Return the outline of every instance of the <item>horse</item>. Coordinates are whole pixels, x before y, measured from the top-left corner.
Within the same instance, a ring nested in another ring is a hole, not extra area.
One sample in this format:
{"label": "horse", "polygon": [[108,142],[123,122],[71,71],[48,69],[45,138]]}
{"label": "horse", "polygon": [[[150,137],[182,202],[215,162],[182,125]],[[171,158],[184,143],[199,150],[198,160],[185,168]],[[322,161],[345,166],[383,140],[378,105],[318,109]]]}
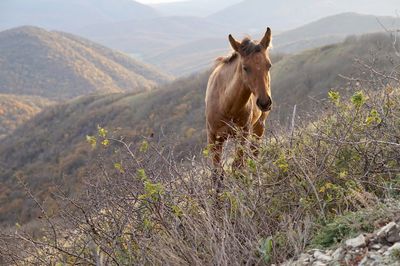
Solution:
{"label": "horse", "polygon": [[[218,58],[208,81],[205,99],[206,106],[205,111],[206,120],[207,140],[214,169],[219,169],[223,172],[221,162],[221,156],[224,142],[231,137],[238,138],[243,145],[250,134],[260,140],[265,132],[265,122],[271,110],[272,102],[270,81],[271,83],[270,70],[272,65],[269,56],[268,49],[270,46],[272,35],[271,30],[268,26],[266,33],[260,42],[254,41],[249,38],[245,38],[239,43],[230,33],[228,38],[233,50],[231,56]],[[244,164],[242,147],[236,147],[236,157],[232,167],[240,167]],[[220,179],[223,180],[223,174],[220,174]],[[238,135],[238,129],[242,132]]]}

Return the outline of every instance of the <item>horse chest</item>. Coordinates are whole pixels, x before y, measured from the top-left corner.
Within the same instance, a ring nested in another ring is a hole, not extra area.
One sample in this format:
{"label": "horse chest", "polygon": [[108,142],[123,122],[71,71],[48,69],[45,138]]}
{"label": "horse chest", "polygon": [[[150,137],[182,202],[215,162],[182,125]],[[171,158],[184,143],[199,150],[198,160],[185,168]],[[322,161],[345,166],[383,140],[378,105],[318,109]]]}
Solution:
{"label": "horse chest", "polygon": [[250,128],[253,124],[255,112],[254,111],[250,102],[249,104],[245,106],[240,110],[239,111],[234,113],[230,113],[224,116],[224,118],[225,122],[229,122],[235,127],[242,128],[240,129],[246,128]]}

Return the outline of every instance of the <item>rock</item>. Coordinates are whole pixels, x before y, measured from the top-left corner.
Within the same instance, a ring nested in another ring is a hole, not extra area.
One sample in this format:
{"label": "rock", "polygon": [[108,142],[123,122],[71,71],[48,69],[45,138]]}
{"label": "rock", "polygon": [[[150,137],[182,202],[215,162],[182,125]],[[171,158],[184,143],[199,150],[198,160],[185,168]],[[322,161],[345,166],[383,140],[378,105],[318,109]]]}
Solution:
{"label": "rock", "polygon": [[333,260],[337,261],[341,260],[344,256],[344,249],[341,247],[338,248],[333,252],[332,256]]}
{"label": "rock", "polygon": [[282,265],[291,266],[333,266],[350,265],[373,266],[387,265],[396,266],[400,266],[400,221],[396,223],[392,222],[387,224],[383,227],[372,234],[362,234],[354,238],[347,240],[335,249],[320,250],[316,249],[309,250],[302,254],[295,260],[290,260]]}
{"label": "rock", "polygon": [[395,251],[399,251],[400,253],[400,242],[399,242],[397,243],[396,243],[392,246],[389,248],[388,247],[387,253],[388,251],[390,255],[391,254]]}
{"label": "rock", "polygon": [[329,265],[320,261],[317,261],[313,263],[312,266],[326,266]]}
{"label": "rock", "polygon": [[364,247],[366,244],[366,239],[363,234],[362,234],[357,237],[352,239],[348,239],[345,243],[347,248],[355,248]]}
{"label": "rock", "polygon": [[383,264],[382,256],[380,254],[374,253],[369,253],[363,258],[359,264],[361,266],[379,266]]}
{"label": "rock", "polygon": [[371,249],[376,250],[378,250],[382,248],[382,245],[380,244],[373,244],[371,247]]}
{"label": "rock", "polygon": [[391,243],[395,243],[400,241],[400,226],[397,226],[391,230],[387,233],[386,240]]}
{"label": "rock", "polygon": [[323,253],[320,251],[315,251],[313,255],[315,259],[319,260],[320,261],[328,262],[332,260],[332,257]]}
{"label": "rock", "polygon": [[380,229],[376,232],[376,235],[381,236],[384,234],[386,234],[391,230],[392,230],[393,227],[396,227],[396,223],[395,222],[391,222],[389,223]]}
{"label": "rock", "polygon": [[397,225],[395,222],[391,222],[389,223],[380,229],[376,232],[376,235],[381,238],[385,238],[391,231],[396,229]]}
{"label": "rock", "polygon": [[309,265],[310,261],[311,263],[311,259],[310,255],[306,254],[303,253],[303,255],[302,253],[298,259],[299,265]]}
{"label": "rock", "polygon": [[369,265],[369,260],[368,256],[365,256],[361,261],[359,264],[359,266],[362,266]]}
{"label": "rock", "polygon": [[386,252],[388,248],[387,246],[382,246],[382,248],[378,250],[378,253],[382,254]]}

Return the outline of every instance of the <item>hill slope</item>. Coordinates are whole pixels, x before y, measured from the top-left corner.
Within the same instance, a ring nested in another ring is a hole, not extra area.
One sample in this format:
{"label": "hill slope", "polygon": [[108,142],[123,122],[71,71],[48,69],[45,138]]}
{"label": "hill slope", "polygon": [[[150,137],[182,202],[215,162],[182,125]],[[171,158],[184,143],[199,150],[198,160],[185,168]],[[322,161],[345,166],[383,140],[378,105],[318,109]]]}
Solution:
{"label": "hill slope", "polygon": [[150,89],[160,82],[169,80],[168,76],[162,74],[156,70],[125,55],[106,48],[78,37],[63,33],[51,32],[35,27],[23,27],[0,32],[0,93],[35,95],[59,99],[70,98],[95,92],[100,93],[131,91],[141,91]]}
{"label": "hill slope", "polygon": [[[306,51],[296,55],[285,57],[277,64],[273,65],[272,77],[273,95],[277,101],[280,115],[280,119],[285,119],[296,103],[300,109],[307,111],[311,110],[311,102],[325,97],[330,89],[347,89],[351,83],[356,83],[357,80],[351,82],[339,75],[358,78],[360,87],[363,81],[372,80],[379,81],[373,75],[371,70],[359,63],[356,63],[354,59],[357,58],[366,64],[380,70],[383,75],[392,75],[395,73],[390,74],[398,63],[400,63],[400,57],[397,56],[392,41],[386,34],[380,33],[365,35],[358,37],[354,36],[348,38],[342,43],[330,45]],[[397,44],[397,49],[400,49],[400,45]],[[382,79],[383,83],[389,80]]]}
{"label": "hill slope", "polygon": [[[167,137],[178,136],[177,149],[187,155],[189,152],[198,151],[205,141],[204,110],[204,97],[208,76],[208,72],[176,81],[171,84],[150,92],[135,94],[117,94],[98,96],[83,97],[45,111],[16,130],[13,135],[6,138],[0,143],[0,210],[0,222],[28,221],[32,214],[30,207],[33,203],[25,200],[16,183],[15,176],[22,175],[42,199],[47,197],[52,183],[63,184],[63,188],[73,190],[84,175],[87,161],[93,156],[84,136],[96,134],[98,124],[111,130],[118,129],[114,136],[126,136],[127,140],[134,142],[141,136]],[[347,81],[339,78],[337,74],[358,75],[358,66],[354,65],[352,59],[355,55],[368,61],[372,51],[378,52],[377,66],[384,70],[398,63],[399,59],[395,59],[390,40],[385,34],[374,34],[348,40],[344,43],[311,50],[298,55],[283,58],[272,67],[272,89],[274,104],[272,117],[286,119],[296,103],[300,110],[309,110],[310,97],[320,99],[325,98],[329,89],[347,87]]]}
{"label": "hill slope", "polygon": [[354,13],[343,13],[336,15],[330,16],[305,25],[292,30],[286,31],[278,35],[274,38],[275,50],[282,52],[297,52],[303,50],[320,46],[339,42],[345,39],[349,35],[358,35],[368,33],[379,32],[384,30],[383,26],[388,29],[396,29],[400,24],[400,19],[395,17],[376,16],[370,15],[365,15]]}
{"label": "hill slope", "polygon": [[55,103],[44,98],[33,96],[14,95],[8,94],[0,94],[0,139],[4,137],[9,134],[19,126],[27,121],[33,117],[38,113],[44,108]]}
{"label": "hill slope", "polygon": [[148,136],[153,133],[157,137],[163,134],[180,136],[182,142],[178,145],[182,151],[184,146],[188,147],[201,143],[203,119],[201,115],[203,111],[204,93],[208,75],[204,74],[184,81],[178,81],[161,90],[147,93],[135,94],[118,94],[84,97],[47,109],[20,127],[11,135],[2,140],[0,146],[0,223],[14,221],[26,222],[31,219],[34,214],[30,209],[34,203],[26,199],[18,186],[15,177],[21,175],[25,177],[28,183],[41,199],[46,198],[53,183],[63,184],[63,189],[73,191],[79,187],[79,181],[84,176],[86,165],[92,155],[90,147],[86,142],[85,137],[96,133],[98,125],[113,129],[121,128],[116,134],[135,140],[140,135]]}

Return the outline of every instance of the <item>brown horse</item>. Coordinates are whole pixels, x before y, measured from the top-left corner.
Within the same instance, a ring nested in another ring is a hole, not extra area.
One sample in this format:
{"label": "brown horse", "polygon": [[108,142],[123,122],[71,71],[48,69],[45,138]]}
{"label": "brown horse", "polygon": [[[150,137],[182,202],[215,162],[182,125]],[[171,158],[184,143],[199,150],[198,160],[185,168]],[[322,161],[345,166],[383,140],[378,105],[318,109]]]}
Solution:
{"label": "brown horse", "polygon": [[[270,84],[270,74],[271,62],[268,55],[268,50],[271,40],[271,31],[269,27],[264,36],[260,42],[255,42],[247,38],[240,42],[237,41],[229,34],[229,40],[234,51],[230,57],[217,59],[216,65],[209,79],[206,94],[206,118],[208,142],[211,152],[215,169],[221,169],[221,154],[224,141],[229,137],[238,137],[237,129],[240,129],[240,141],[244,144],[247,137],[252,134],[259,138],[263,137],[265,125],[265,121],[271,109],[272,102]],[[239,147],[236,152],[236,158],[234,163],[234,167],[240,167],[243,163],[243,150]]]}

